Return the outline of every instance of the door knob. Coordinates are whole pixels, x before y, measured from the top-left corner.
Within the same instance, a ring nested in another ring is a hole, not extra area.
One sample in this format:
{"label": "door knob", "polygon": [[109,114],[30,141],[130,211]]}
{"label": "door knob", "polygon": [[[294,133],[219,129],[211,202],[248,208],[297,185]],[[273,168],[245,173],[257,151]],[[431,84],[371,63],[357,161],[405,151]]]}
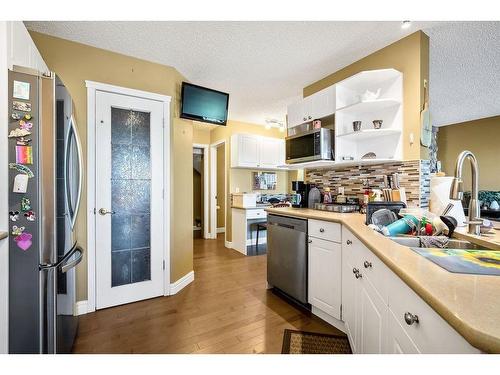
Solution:
{"label": "door knob", "polygon": [[414,324],[415,323],[419,324],[419,319],[418,315],[410,313],[411,312],[406,312],[404,315],[404,319],[407,324],[410,325]]}
{"label": "door knob", "polygon": [[100,208],[99,210],[99,214],[103,216],[107,214],[115,214],[115,212],[113,211],[109,211],[104,208]]}

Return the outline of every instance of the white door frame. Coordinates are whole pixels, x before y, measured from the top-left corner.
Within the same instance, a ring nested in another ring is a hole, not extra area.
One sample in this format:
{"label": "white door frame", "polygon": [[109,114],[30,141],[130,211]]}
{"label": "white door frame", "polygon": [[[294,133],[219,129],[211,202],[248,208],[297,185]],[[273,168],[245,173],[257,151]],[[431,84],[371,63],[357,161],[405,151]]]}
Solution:
{"label": "white door frame", "polygon": [[[217,202],[216,198],[217,192],[217,148],[224,144],[225,148],[225,167],[227,164],[227,143],[225,139],[222,139],[210,145],[210,229],[209,238],[213,239],[217,239],[217,208],[216,210]],[[225,226],[227,230],[227,168],[225,168],[224,179],[224,191],[225,209],[224,216]],[[226,239],[226,231],[224,236]]]}
{"label": "white door frame", "polygon": [[203,196],[204,200],[203,213],[203,239],[209,239],[209,224],[208,226],[209,218],[209,189],[210,191],[209,182],[209,144],[200,144],[194,143],[192,148],[199,148],[203,149],[203,169],[204,173],[203,188]]}
{"label": "white door frame", "polygon": [[170,219],[171,181],[170,177],[171,163],[170,152],[171,148],[170,125],[170,107],[171,97],[165,95],[111,85],[92,81],[86,80],[87,94],[87,209],[87,265],[88,281],[87,312],[94,312],[96,308],[96,235],[95,228],[96,224],[95,209],[96,187],[95,149],[96,137],[96,92],[99,91],[118,94],[157,101],[163,103],[163,123],[164,153],[163,157],[164,175],[163,187],[168,191],[164,196],[164,221],[163,225],[164,231],[163,241],[164,249],[163,259],[164,263],[164,296],[170,295]]}

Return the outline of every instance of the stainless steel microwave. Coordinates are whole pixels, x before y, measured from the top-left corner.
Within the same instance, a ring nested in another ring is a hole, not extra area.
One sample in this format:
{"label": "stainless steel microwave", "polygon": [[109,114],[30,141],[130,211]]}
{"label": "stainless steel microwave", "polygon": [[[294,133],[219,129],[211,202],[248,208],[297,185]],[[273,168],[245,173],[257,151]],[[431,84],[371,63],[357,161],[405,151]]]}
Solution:
{"label": "stainless steel microwave", "polygon": [[286,164],[298,163],[321,160],[334,160],[334,134],[333,130],[326,128],[318,128],[302,133],[287,137],[285,138],[286,146]]}

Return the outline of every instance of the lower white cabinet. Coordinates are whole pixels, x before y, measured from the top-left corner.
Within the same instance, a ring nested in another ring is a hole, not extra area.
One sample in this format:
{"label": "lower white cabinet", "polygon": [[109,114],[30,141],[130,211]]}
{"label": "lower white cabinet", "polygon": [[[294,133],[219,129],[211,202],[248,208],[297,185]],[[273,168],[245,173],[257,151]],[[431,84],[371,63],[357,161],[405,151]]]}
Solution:
{"label": "lower white cabinet", "polygon": [[334,242],[312,237],[309,237],[308,256],[308,300],[311,305],[321,310],[331,316],[339,320],[341,319],[341,255],[342,251],[340,243]]}
{"label": "lower white cabinet", "polygon": [[342,318],[354,353],[480,353],[473,347],[424,301],[347,229],[342,227]]}

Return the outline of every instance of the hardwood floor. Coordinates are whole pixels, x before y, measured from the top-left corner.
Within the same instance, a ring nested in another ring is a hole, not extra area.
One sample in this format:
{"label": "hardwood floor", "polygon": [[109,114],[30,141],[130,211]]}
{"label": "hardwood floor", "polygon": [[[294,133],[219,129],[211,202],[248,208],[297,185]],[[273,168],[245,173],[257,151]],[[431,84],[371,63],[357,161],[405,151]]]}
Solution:
{"label": "hardwood floor", "polygon": [[162,297],[102,310],[81,317],[77,338],[74,347],[74,353],[280,353],[284,328],[327,333],[340,333],[337,329],[304,311],[298,309],[266,289],[266,255],[245,257],[236,251],[224,248],[223,234],[216,240],[195,239],[194,244],[194,259],[195,281],[173,297]]}

